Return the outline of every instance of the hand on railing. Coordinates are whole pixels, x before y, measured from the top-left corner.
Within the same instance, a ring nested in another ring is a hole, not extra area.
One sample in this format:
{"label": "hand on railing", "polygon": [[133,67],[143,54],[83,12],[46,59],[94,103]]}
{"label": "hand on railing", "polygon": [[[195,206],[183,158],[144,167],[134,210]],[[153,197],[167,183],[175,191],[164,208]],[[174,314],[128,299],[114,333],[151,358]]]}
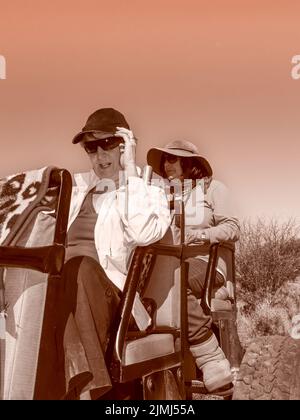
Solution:
{"label": "hand on railing", "polygon": [[185,234],[185,244],[188,245],[194,245],[192,244],[199,245],[204,245],[208,243],[209,243],[209,239],[206,234],[205,231],[206,230],[187,230]]}

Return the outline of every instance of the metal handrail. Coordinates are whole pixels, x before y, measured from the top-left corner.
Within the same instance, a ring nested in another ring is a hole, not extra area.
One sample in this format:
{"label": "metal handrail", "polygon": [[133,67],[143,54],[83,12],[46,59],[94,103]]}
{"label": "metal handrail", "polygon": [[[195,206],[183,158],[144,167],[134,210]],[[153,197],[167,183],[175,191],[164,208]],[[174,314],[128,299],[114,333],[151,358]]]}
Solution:
{"label": "metal handrail", "polygon": [[[114,320],[114,326],[111,331],[117,331],[117,334],[110,339],[106,354],[106,359],[109,364],[112,359],[113,351],[115,350],[118,361],[121,362],[127,332],[135,296],[139,281],[141,266],[145,254],[172,256],[178,258],[181,262],[182,274],[187,275],[188,269],[184,264],[187,259],[201,254],[207,245],[168,245],[159,243],[155,243],[145,247],[137,247],[134,253],[124,288],[122,296],[116,316]],[[224,242],[214,244],[210,246],[210,253],[205,282],[204,307],[208,313],[211,307],[210,303],[215,275],[218,252],[218,247],[223,246],[233,250],[231,243]],[[156,332],[153,329],[152,333]]]}

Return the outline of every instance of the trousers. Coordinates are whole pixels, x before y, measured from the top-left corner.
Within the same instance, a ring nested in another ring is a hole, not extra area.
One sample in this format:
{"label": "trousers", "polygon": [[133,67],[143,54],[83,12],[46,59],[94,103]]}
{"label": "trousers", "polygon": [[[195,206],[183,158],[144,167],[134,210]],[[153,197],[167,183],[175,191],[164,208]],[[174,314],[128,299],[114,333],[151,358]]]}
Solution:
{"label": "trousers", "polygon": [[100,397],[111,388],[111,380],[105,363],[104,356],[111,330],[112,321],[119,303],[120,297],[118,288],[109,280],[101,266],[92,257],[80,256],[69,259],[63,269],[61,285],[59,293],[58,315],[59,323],[58,327],[60,339],[60,368],[64,375],[67,384],[76,384],[76,378],[82,378],[83,373],[90,373],[90,380],[80,392],[80,399],[96,399]]}
{"label": "trousers", "polygon": [[[207,263],[201,259],[195,258],[190,258],[186,260],[189,264],[189,269],[187,293],[188,326],[188,338],[191,345],[199,344],[207,340],[212,334],[211,328],[212,322],[211,316],[205,314],[200,301],[203,296]],[[224,283],[224,278],[218,271],[217,273],[214,287],[221,287]]]}

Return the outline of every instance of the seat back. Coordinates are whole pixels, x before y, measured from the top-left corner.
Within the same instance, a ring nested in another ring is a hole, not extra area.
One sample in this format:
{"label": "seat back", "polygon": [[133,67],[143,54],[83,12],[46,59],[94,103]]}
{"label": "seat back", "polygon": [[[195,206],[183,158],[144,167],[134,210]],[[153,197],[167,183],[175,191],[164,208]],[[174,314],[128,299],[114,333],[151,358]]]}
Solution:
{"label": "seat back", "polygon": [[[158,255],[143,293],[143,297],[152,298],[157,303],[157,309],[155,319],[156,326],[168,326],[176,328],[180,328],[180,260],[172,256]],[[211,274],[217,268],[224,277],[229,299],[233,302],[235,298],[234,255],[234,245],[230,243],[223,243],[216,246],[216,267],[212,266]],[[207,282],[206,286],[211,288],[209,300],[211,300],[214,287],[214,282]],[[212,253],[213,248],[203,247],[200,254],[207,255],[208,252]]]}
{"label": "seat back", "polygon": [[180,328],[180,262],[177,258],[172,256],[158,255],[156,258],[155,264],[148,282],[148,284],[144,292],[144,297],[151,298],[156,302],[157,308],[154,320],[156,327],[167,326],[174,328]]}
{"label": "seat back", "polygon": [[[6,269],[5,280],[5,298],[8,305],[6,323],[5,352],[5,357],[1,364],[4,368],[5,375],[2,379],[1,388],[3,392],[3,398],[10,400],[32,400],[34,396],[42,329],[43,325],[48,279],[48,273],[42,273],[38,271],[29,269],[15,268],[11,267]],[[20,240],[25,247],[37,247],[51,244],[53,240],[53,236],[55,224],[55,219],[49,215],[41,213],[37,216],[31,231],[29,234],[30,228],[26,229],[24,237],[20,236]]]}

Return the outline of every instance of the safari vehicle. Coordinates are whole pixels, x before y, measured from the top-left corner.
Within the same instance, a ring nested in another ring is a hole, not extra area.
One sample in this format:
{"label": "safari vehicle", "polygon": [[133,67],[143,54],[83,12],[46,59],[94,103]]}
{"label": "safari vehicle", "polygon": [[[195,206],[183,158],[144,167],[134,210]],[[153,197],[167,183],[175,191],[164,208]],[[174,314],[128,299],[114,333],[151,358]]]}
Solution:
{"label": "safari vehicle", "polygon": [[[124,296],[119,309],[119,317],[116,324],[117,334],[111,338],[110,348],[107,354],[107,360],[110,365],[113,380],[119,385],[127,384],[134,379],[138,385],[141,377],[142,391],[141,396],[145,399],[197,399],[199,394],[209,394],[201,379],[201,373],[196,369],[187,341],[186,282],[188,271],[187,258],[203,253],[202,246],[176,246],[153,244],[154,245],[136,249],[126,284]],[[237,331],[237,315],[235,285],[234,248],[233,243],[218,243],[210,246],[210,255],[206,275],[206,285],[202,304],[207,314],[211,314],[215,333],[218,338],[220,345],[231,365],[234,381],[231,385],[211,393],[228,400],[285,399],[300,399],[300,342],[288,336],[272,336],[256,338],[249,346],[246,351],[242,348]],[[131,307],[136,289],[140,291],[154,316],[153,325],[146,331],[128,331]],[[214,283],[217,259],[220,254],[227,263],[227,295],[214,297]],[[167,259],[167,265],[163,266],[163,259]],[[158,280],[163,277],[163,282]]]}
{"label": "safari vehicle", "polygon": [[[47,168],[39,174],[39,181],[27,182],[27,175],[0,180],[0,197],[10,196],[1,203],[0,224],[0,305],[1,399],[55,399],[59,394],[58,379],[54,368],[54,356],[50,351],[55,345],[56,312],[57,292],[56,286],[63,266],[69,205],[71,193],[71,176],[65,169]],[[187,315],[186,282],[188,271],[188,258],[206,252],[201,246],[187,245],[182,241],[181,245],[173,246],[159,243],[135,249],[123,294],[114,322],[114,326],[105,357],[111,374],[113,389],[102,398],[121,399],[177,400],[194,398],[198,394],[207,394],[189,350],[187,339]],[[235,379],[234,383],[213,393],[225,399],[300,399],[300,343],[288,337],[266,337],[255,340],[248,348],[245,355],[238,337],[236,322],[235,266],[234,247],[233,243],[218,243],[210,246],[204,293],[202,304],[205,311],[212,315],[215,333],[225,354],[230,362]],[[131,330],[129,326],[132,308],[136,292],[139,292],[152,318],[152,324],[145,331]],[[222,297],[215,296],[214,284],[217,261],[220,256],[227,262],[227,293]],[[85,385],[92,378],[87,371],[70,380],[64,399],[78,399]],[[184,238],[184,211],[182,207],[182,238]],[[21,206],[20,197],[29,197],[26,204]]]}

